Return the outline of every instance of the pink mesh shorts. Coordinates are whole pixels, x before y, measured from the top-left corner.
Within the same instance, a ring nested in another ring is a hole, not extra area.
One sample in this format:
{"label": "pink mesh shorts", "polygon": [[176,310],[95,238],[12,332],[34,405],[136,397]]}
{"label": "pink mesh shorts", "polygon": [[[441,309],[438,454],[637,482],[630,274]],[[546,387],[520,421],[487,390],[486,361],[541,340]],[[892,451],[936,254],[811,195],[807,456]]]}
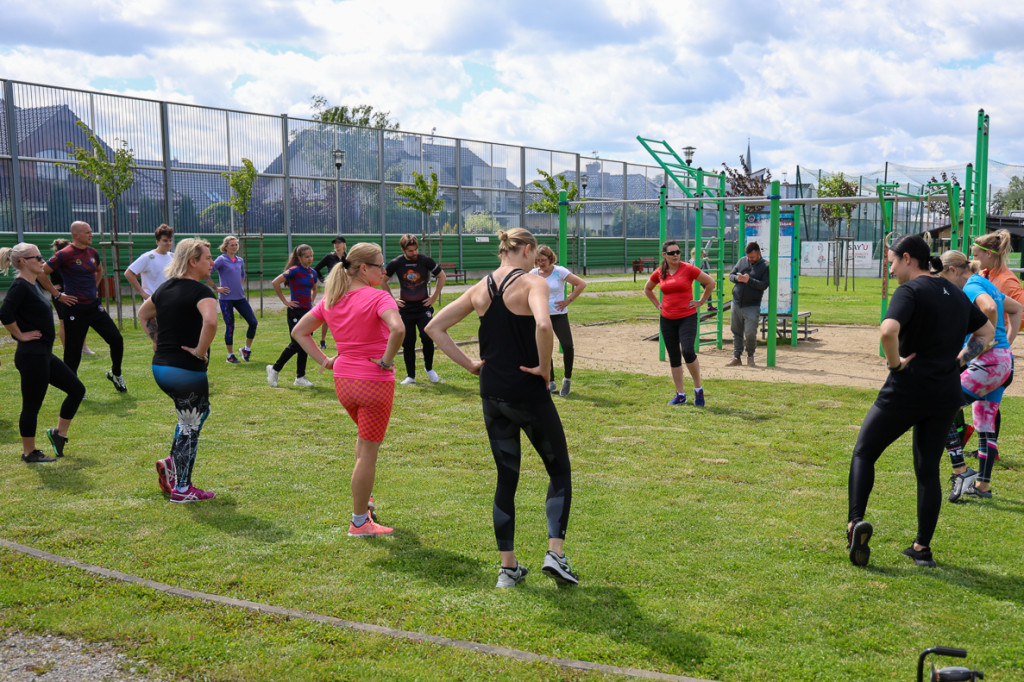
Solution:
{"label": "pink mesh shorts", "polygon": [[394,381],[374,381],[341,377],[335,377],[335,388],[339,400],[357,426],[359,437],[365,441],[380,442],[384,439],[392,410],[395,386]]}

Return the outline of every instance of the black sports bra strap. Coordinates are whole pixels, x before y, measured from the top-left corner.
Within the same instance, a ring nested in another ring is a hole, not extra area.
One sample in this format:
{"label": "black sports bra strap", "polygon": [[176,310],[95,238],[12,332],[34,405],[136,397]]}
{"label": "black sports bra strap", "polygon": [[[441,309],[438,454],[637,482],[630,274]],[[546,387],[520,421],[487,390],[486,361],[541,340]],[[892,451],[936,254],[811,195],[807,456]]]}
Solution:
{"label": "black sports bra strap", "polygon": [[487,288],[489,296],[493,300],[498,294],[498,289],[496,285],[492,274],[488,274],[486,279],[487,283]]}
{"label": "black sports bra strap", "polygon": [[498,291],[498,296],[503,296],[508,287],[523,275],[528,274],[523,269],[515,269],[509,273],[503,281]]}

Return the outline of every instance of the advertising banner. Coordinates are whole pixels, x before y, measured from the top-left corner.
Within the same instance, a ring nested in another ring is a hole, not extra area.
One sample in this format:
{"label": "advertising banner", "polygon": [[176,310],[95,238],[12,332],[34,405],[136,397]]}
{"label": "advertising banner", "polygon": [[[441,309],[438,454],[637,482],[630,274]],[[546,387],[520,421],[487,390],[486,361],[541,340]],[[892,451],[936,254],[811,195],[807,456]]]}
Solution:
{"label": "advertising banner", "polygon": [[[780,212],[779,225],[779,252],[777,262],[773,266],[777,268],[777,291],[768,293],[776,297],[778,315],[790,315],[792,311],[792,266],[794,243],[794,223],[793,212]],[[745,243],[756,241],[760,247],[763,257],[771,264],[770,221],[770,213],[751,213],[746,215],[745,236]],[[768,313],[769,299],[767,295],[762,299],[761,312]]]}

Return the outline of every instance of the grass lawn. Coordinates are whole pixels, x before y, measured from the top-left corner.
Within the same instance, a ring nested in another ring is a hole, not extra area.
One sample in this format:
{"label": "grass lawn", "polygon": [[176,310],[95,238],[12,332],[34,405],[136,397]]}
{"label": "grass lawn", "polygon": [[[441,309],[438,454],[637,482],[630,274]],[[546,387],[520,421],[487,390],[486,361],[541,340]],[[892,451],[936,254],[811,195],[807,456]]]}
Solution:
{"label": "grass lawn", "polygon": [[[546,537],[543,508],[546,478],[538,456],[527,450],[518,495],[517,552],[532,573],[523,586],[496,591],[498,561],[490,520],[494,475],[473,378],[445,359],[436,364],[443,383],[399,387],[375,487],[381,521],[398,529],[393,537],[368,540],[347,537],[355,427],[337,403],[329,376],[312,372],[313,389],[294,388],[294,360],[282,372],[279,390],[266,386],[264,368],[287,343],[283,313],[268,314],[261,323],[252,364],[226,365],[220,344],[210,370],[213,412],[203,432],[194,480],[218,493],[213,502],[171,506],[157,488],[153,461],[166,455],[173,429],[172,405],[151,380],[149,345],[139,330],[126,331],[128,395],[118,395],[104,378],[108,355],[98,338],[79,371],[90,394],[74,423],[67,457],[55,464],[26,466],[18,459],[18,380],[11,344],[0,347],[0,475],[7,482],[0,507],[0,537],[94,564],[183,587],[386,626],[557,656],[721,680],[912,679],[919,650],[939,644],[968,648],[968,663],[993,680],[1024,679],[1024,579],[1019,568],[1024,532],[1024,403],[1007,399],[992,501],[944,506],[933,546],[940,567],[920,570],[899,553],[915,536],[915,502],[909,438],[900,439],[880,461],[867,518],[876,526],[870,567],[853,568],[845,553],[846,485],[850,451],[875,391],[739,381],[709,382],[707,409],[666,406],[660,397],[670,392],[670,378],[578,370],[569,399],[557,399],[574,468],[573,508],[566,549],[583,581],[578,588],[559,588],[540,571]],[[166,670],[196,679],[571,679],[597,676],[192,602],[97,578],[0,549],[0,626],[112,641]],[[578,300],[572,320],[623,319],[655,312],[638,294]],[[877,322],[877,279],[847,294],[856,322]],[[838,304],[810,281],[801,307],[826,316]],[[59,398],[51,391],[40,419],[39,434],[55,419]],[[463,324],[456,337],[476,336],[475,325]]]}

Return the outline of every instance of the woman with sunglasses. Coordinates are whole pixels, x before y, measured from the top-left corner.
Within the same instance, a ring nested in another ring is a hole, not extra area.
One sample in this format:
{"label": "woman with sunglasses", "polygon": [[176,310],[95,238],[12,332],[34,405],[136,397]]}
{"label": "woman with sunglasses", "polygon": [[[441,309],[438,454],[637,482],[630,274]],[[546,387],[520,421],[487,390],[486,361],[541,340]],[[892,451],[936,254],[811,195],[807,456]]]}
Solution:
{"label": "woman with sunglasses", "polygon": [[19,427],[23,448],[22,460],[27,463],[41,463],[57,461],[35,448],[35,435],[38,414],[50,384],[68,394],[60,407],[57,429],[47,429],[46,433],[57,457],[63,456],[69,427],[85,394],[84,386],[71,369],[52,353],[55,334],[49,296],[37,285],[37,278],[44,272],[44,261],[36,245],[20,243],[13,247],[0,249],[0,272],[5,274],[12,265],[18,272],[0,308],[0,321],[18,343],[13,362],[21,375],[22,409],[19,421]]}
{"label": "woman with sunglasses", "polygon": [[[643,291],[660,313],[660,331],[669,357],[671,374],[675,387],[675,395],[667,404],[678,405],[687,403],[682,367],[684,362],[694,384],[694,405],[701,408],[706,404],[697,356],[695,348],[699,321],[698,312],[710,297],[716,285],[711,276],[691,264],[682,261],[680,248],[676,240],[667,240],[662,247],[663,257],[659,268],[653,272]],[[693,284],[696,280],[702,287],[702,294],[699,300],[694,300]],[[654,292],[654,288],[660,285],[662,297],[660,303]]]}
{"label": "woman with sunglasses", "polygon": [[[324,297],[293,326],[291,333],[294,342],[324,369],[332,369],[337,397],[357,426],[356,460],[351,479],[353,509],[348,536],[361,537],[392,534],[393,529],[378,524],[372,516],[372,493],[379,449],[386,433],[391,413],[395,387],[394,360],[406,333],[394,298],[378,287],[385,281],[383,255],[378,245],[359,243],[349,251],[345,261],[332,268],[326,281]],[[311,334],[326,321],[336,345],[336,355],[330,357],[318,347]]]}

